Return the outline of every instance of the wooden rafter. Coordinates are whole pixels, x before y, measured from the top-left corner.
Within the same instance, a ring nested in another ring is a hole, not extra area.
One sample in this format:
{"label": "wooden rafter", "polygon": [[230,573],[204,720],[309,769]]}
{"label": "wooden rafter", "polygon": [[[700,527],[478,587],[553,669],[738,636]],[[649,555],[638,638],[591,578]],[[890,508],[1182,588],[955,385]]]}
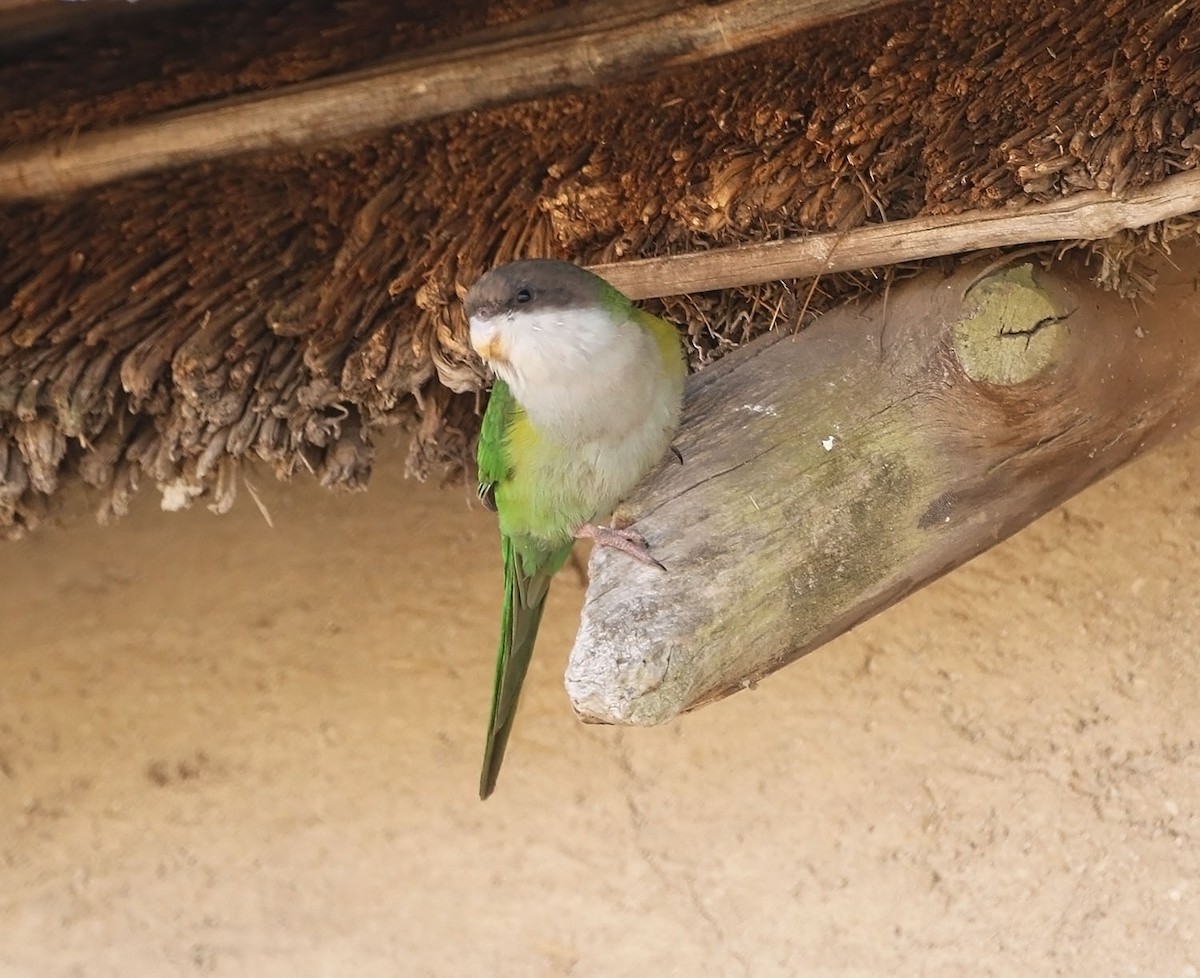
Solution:
{"label": "wooden rafter", "polygon": [[733,52],[840,17],[890,5],[901,0],[729,0],[713,4],[684,3],[679,0],[645,0],[621,4],[596,0],[495,30],[471,34],[442,49],[358,71],[173,112],[121,126],[0,153],[0,201],[60,195],[130,176],[253,151],[320,145],[442,115],[630,79]]}
{"label": "wooden rafter", "polygon": [[1200,211],[1200,171],[1187,171],[1145,188],[1119,196],[1099,191],[1081,192],[1054,202],[1011,209],[974,210],[863,226],[849,230],[592,266],[594,270],[634,299],[701,292],[871,268],[986,249],[1044,242],[1101,239]]}

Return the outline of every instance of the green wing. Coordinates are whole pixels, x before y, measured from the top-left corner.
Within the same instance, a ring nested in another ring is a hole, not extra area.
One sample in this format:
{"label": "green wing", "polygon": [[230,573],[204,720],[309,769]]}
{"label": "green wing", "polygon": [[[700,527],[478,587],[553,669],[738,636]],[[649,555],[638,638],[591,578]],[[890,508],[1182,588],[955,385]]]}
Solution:
{"label": "green wing", "polygon": [[[504,567],[504,601],[480,786],[480,798],[487,798],[494,790],[507,743],[515,718],[520,691],[527,672],[551,579],[570,553],[572,540],[554,548],[530,537],[508,535],[501,532],[501,550]],[[480,498],[489,508],[498,509],[496,488],[514,476],[509,441],[510,429],[521,409],[504,383],[498,380],[494,386],[483,421],[477,456]]]}
{"label": "green wing", "polygon": [[507,444],[507,430],[518,407],[517,403],[505,383],[497,378],[494,384],[482,423],[477,455],[479,497],[487,508],[496,511],[495,490],[497,483],[509,477],[510,473]]}

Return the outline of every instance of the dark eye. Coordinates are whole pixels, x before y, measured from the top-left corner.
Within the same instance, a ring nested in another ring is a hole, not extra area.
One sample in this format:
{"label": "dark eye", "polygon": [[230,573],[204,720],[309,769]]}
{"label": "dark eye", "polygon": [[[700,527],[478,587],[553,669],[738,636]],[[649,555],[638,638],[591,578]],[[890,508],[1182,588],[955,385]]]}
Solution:
{"label": "dark eye", "polygon": [[518,304],[525,304],[531,301],[533,297],[533,293],[531,288],[527,286],[520,286],[515,293],[515,299]]}

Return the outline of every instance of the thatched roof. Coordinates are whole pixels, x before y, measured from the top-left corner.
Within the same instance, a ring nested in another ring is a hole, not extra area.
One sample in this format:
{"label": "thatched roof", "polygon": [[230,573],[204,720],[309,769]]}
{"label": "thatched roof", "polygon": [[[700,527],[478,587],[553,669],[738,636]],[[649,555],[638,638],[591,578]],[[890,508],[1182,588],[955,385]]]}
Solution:
{"label": "thatched roof", "polygon": [[[154,480],[174,504],[205,494],[218,510],[232,503],[240,459],[261,458],[282,474],[311,469],[327,485],[358,486],[370,474],[372,431],[401,423],[416,433],[411,469],[422,476],[437,462],[468,462],[484,374],[469,352],[458,296],[485,267],[520,255],[554,255],[590,264],[979,208],[1012,208],[1096,188],[1116,193],[1158,182],[1200,159],[1200,12],[1177,0],[1091,2],[939,0],[890,7],[632,83],[461,113],[338,144],[221,160],[135,177],[63,198],[0,204],[0,532],[34,525],[66,473],[103,489],[103,515],[121,512],[140,480]],[[18,43],[0,59],[0,146],[12,150],[202,101],[324,76],[555,5],[545,2],[453,5],[260,1],[246,4],[158,10]],[[689,335],[693,363],[707,362],[781,320],[794,328],[800,307],[816,311],[882,279],[867,271],[812,283],[793,281],[659,302]]]}

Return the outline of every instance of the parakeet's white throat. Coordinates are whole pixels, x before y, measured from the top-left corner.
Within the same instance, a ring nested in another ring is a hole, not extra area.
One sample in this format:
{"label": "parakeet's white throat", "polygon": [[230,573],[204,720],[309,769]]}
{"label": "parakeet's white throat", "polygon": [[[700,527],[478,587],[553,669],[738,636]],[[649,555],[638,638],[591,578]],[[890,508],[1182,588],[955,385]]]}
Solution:
{"label": "parakeet's white throat", "polygon": [[664,367],[654,338],[630,318],[617,321],[603,308],[508,313],[491,320],[472,318],[472,342],[538,427],[575,441],[605,436],[618,439],[653,415]]}
{"label": "parakeet's white throat", "polygon": [[532,260],[502,265],[481,277],[465,300],[473,346],[487,361],[527,418],[529,437],[513,448],[513,463],[573,527],[605,518],[645,472],[661,459],[678,424],[685,369],[678,341],[670,325],[634,307],[630,300],[593,273],[565,262]]}
{"label": "parakeet's white throat", "polygon": [[659,344],[628,299],[592,273],[564,262],[531,260],[500,267],[482,277],[468,295],[467,308],[472,346],[509,388],[536,427],[564,444],[577,444],[593,441],[618,442],[642,429],[672,429],[677,419],[673,381]]}

